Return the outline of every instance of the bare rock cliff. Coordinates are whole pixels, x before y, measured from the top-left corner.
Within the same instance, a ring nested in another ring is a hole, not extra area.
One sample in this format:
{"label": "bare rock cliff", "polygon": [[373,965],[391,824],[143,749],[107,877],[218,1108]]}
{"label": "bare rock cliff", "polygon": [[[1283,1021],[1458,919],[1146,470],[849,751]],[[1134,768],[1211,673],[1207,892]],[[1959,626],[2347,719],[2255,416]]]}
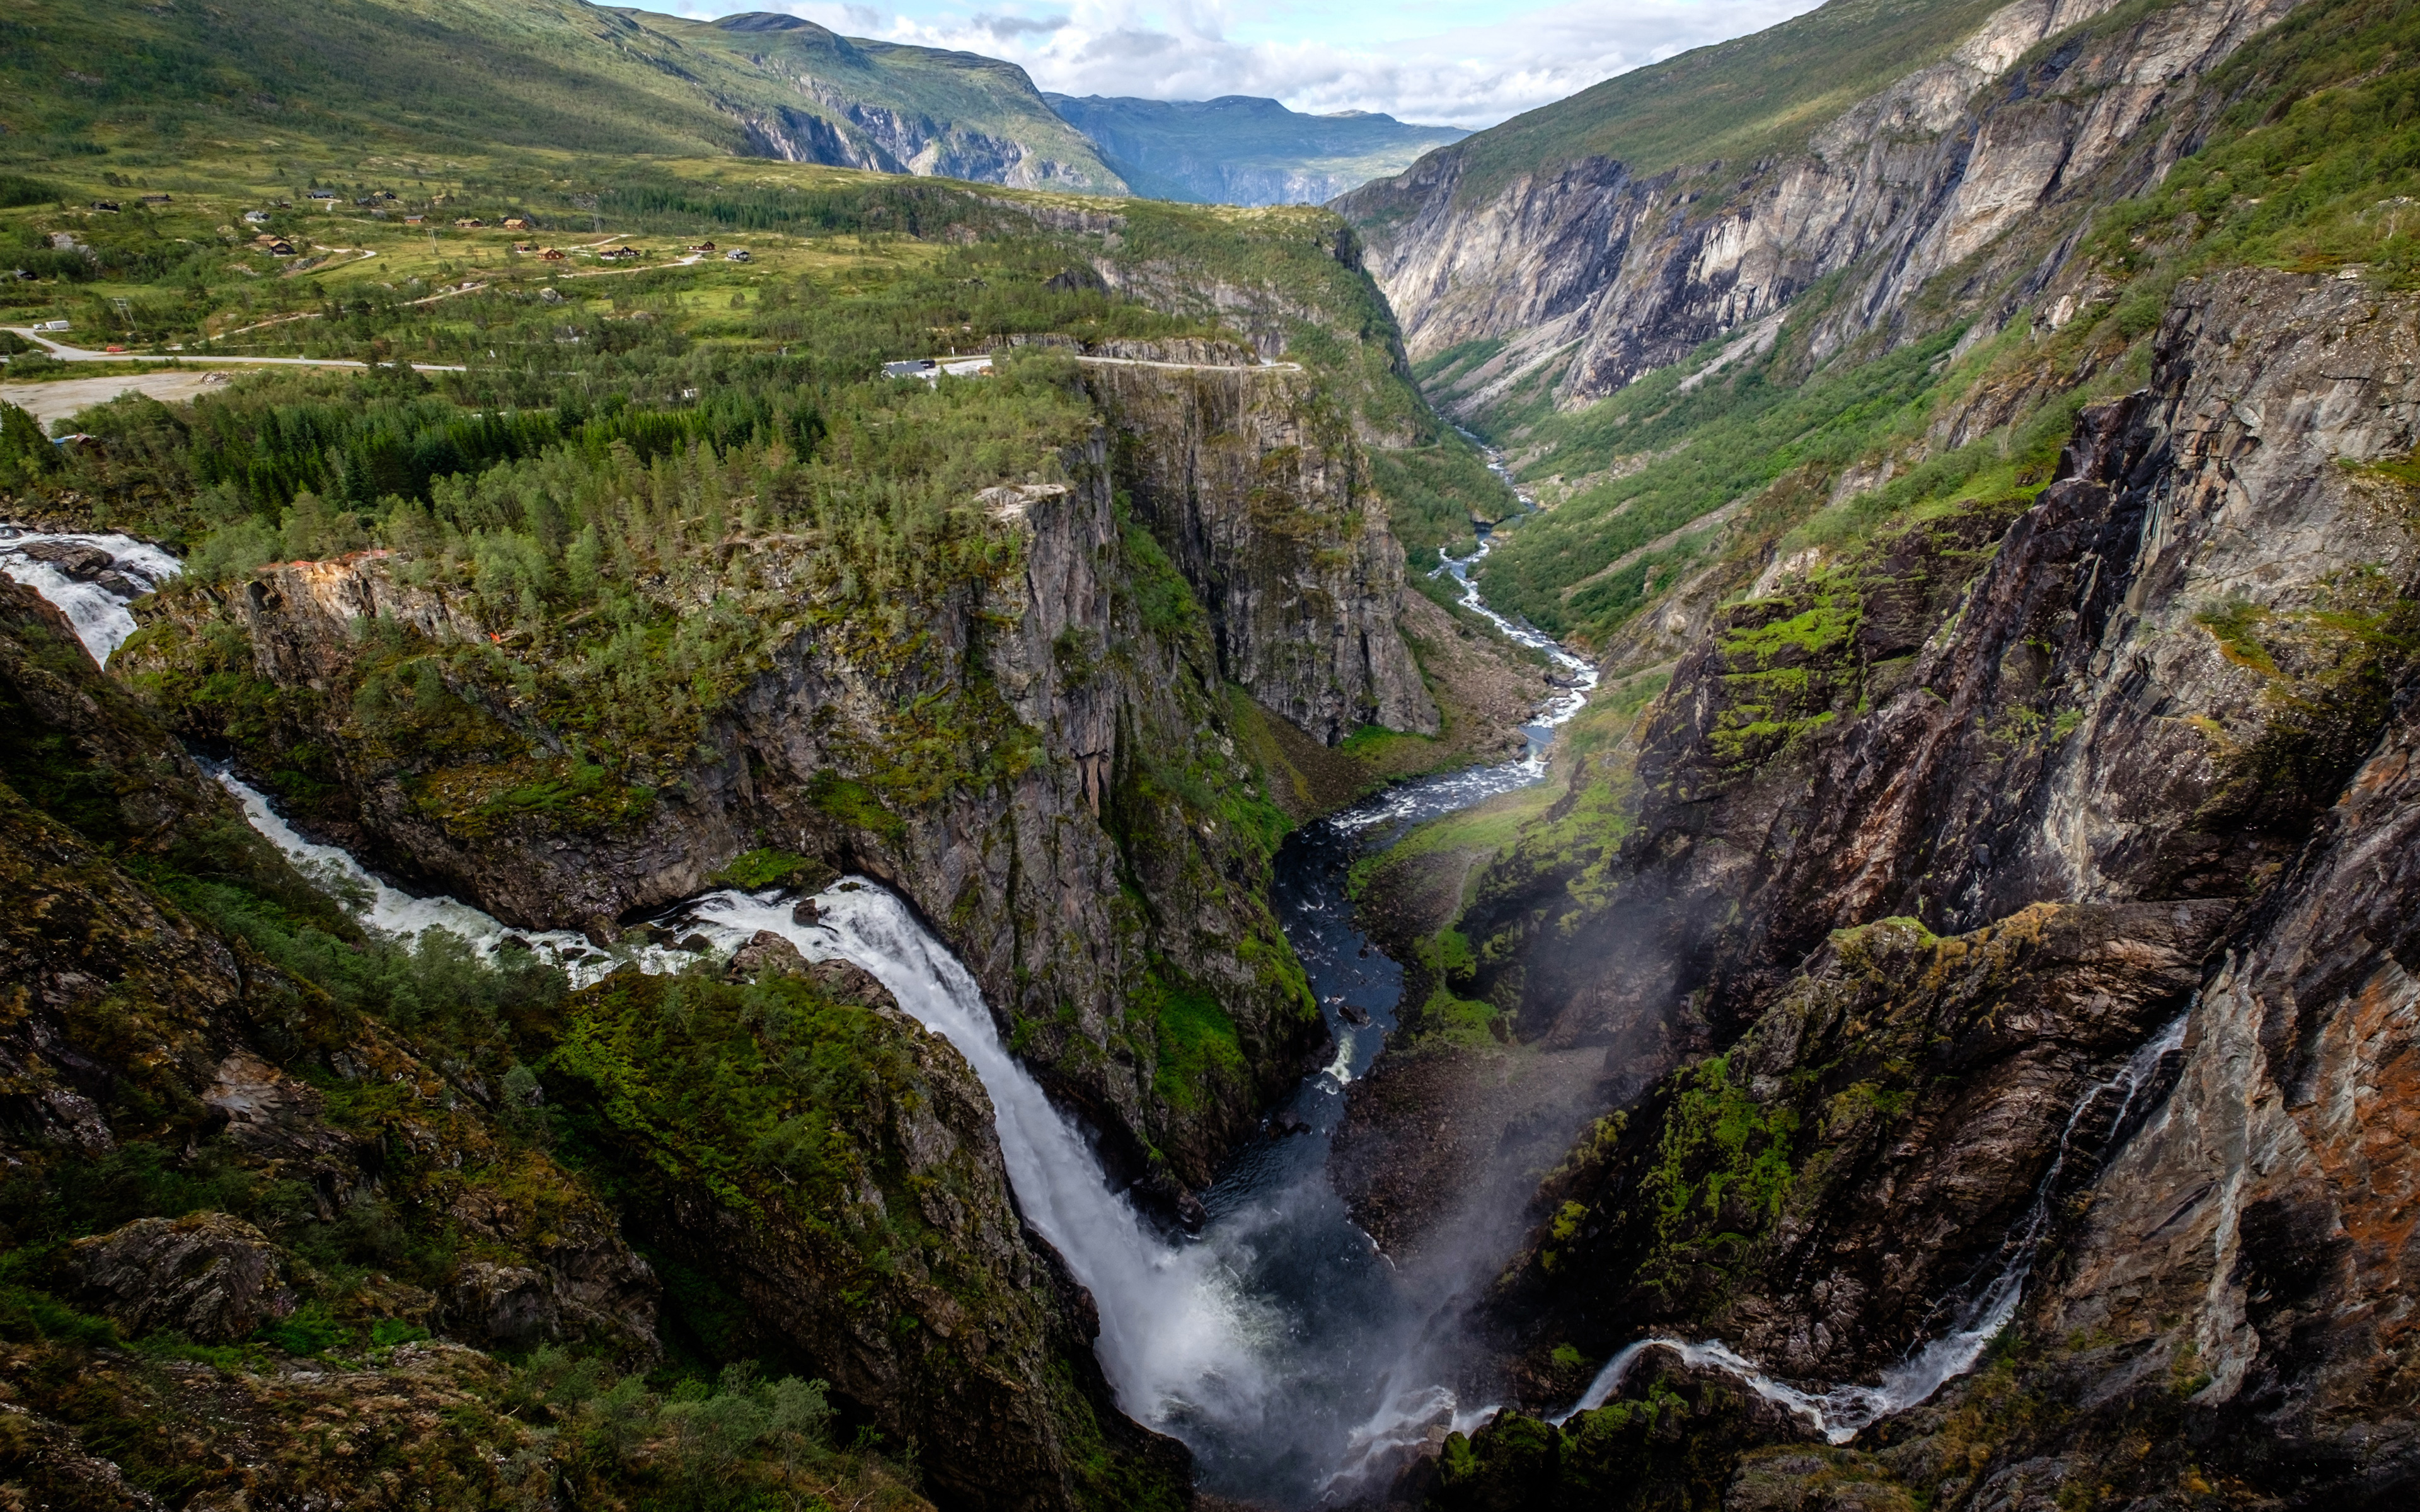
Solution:
{"label": "bare rock cliff", "polygon": [[1861,336],[1898,329],[1916,292],[1943,271],[1976,259],[1959,279],[1961,293],[1990,293],[1994,325],[2049,285],[2066,261],[2084,211],[2149,182],[2193,146],[2199,120],[2189,105],[2198,80],[2252,36],[2289,13],[2296,0],[2191,0],[2093,27],[2114,0],[2020,0],[2001,9],[1943,61],[1910,74],[1817,130],[1804,151],[1751,163],[1714,162],[1642,177],[1602,156],[1542,167],[1481,194],[1465,188],[1465,147],[1441,148],[1396,178],[1368,185],[1335,203],[1364,232],[1368,267],[1402,319],[1407,349],[1419,359],[1484,337],[1506,345],[1436,397],[1453,410],[1476,410],[1544,368],[1564,406],[1601,398],[1715,337],[1752,328],[1749,340],[1770,346],[1784,310],[1819,281],[1845,272],[1850,281],[1811,338],[1808,356],[1819,361]]}
{"label": "bare rock cliff", "polygon": [[1350,426],[1307,374],[1261,366],[1162,365],[1125,360],[1088,363],[1086,378],[1117,429],[1116,479],[1195,589],[1211,619],[1220,671],[1273,711],[1329,746],[1366,724],[1432,735],[1440,729],[1438,713],[1395,625],[1404,592],[1404,559]]}
{"label": "bare rock cliff", "polygon": [[[1962,1506],[2037,1505],[2043,1487],[2082,1482],[2130,1496],[2195,1478],[2228,1505],[2394,1504],[2420,1474],[2410,1414],[2408,1077],[2413,1041],[2414,645],[2420,645],[2420,503],[2402,466],[2420,438],[2420,300],[2272,271],[2242,271],[2179,289],[2146,391],[2082,413],[2055,479],[2036,498],[1909,526],[1856,554],[1801,567],[1727,613],[1680,670],[1635,750],[1637,825],[1597,873],[1497,866],[1467,927],[1504,964],[1477,974],[1552,1042],[1606,1042],[1608,1115],[1547,1180],[1528,1245],[1484,1306],[1525,1399],[1568,1402],[1589,1374],[1547,1349],[1560,1339],[1597,1361],[1645,1332],[1720,1339],[1792,1381],[1866,1383],[1976,1317],[1997,1276],[2025,1281],[2009,1334],[1923,1406],[1883,1417],[1839,1459],[1756,1456],[1796,1431],[1702,1417],[1691,1453],[1782,1506],[1840,1472]],[[1442,1507],[1608,1473],[1591,1419],[1559,1429],[1497,1426],[1443,1458]],[[1737,1390],[1739,1379],[1682,1368],[1667,1350],[1623,1389]],[[1660,1060],[1675,1069],[1641,1098],[1639,1069]]]}

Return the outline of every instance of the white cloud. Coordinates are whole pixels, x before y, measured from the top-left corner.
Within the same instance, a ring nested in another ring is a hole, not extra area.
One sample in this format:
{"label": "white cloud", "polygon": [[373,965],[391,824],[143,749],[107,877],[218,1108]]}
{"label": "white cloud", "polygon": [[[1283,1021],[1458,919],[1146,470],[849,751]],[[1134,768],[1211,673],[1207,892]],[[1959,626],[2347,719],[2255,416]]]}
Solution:
{"label": "white cloud", "polygon": [[[1290,27],[1286,19],[1236,16],[1223,0],[1081,0],[1022,10],[960,11],[909,1],[912,9],[882,9],[809,0],[756,0],[763,7],[805,16],[847,35],[987,54],[1018,62],[1046,91],[1198,100],[1227,94],[1269,95],[1300,111],[1373,110],[1413,121],[1481,127],[1567,96],[1607,77],[1702,45],[1762,29],[1811,8],[1818,0],[1643,0],[1551,5],[1512,14],[1465,0],[1423,8],[1445,25],[1405,36],[1405,8],[1324,7]],[[672,0],[663,8],[699,17],[731,13],[735,6]],[[1301,40],[1246,39],[1237,33],[1288,31]]]}

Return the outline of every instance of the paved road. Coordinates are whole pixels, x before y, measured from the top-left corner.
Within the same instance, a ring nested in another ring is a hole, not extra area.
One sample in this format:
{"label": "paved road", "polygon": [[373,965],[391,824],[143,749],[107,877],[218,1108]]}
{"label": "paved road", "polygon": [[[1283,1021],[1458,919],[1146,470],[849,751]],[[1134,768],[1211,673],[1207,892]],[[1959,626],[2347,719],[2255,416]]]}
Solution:
{"label": "paved road", "polygon": [[[225,363],[258,365],[303,365],[331,367],[362,368],[369,365],[356,360],[225,355],[210,353],[103,352],[72,347],[24,327],[2,327],[39,345],[55,360],[73,362],[147,362]],[[411,363],[416,371],[461,372],[468,370],[460,365]]]}

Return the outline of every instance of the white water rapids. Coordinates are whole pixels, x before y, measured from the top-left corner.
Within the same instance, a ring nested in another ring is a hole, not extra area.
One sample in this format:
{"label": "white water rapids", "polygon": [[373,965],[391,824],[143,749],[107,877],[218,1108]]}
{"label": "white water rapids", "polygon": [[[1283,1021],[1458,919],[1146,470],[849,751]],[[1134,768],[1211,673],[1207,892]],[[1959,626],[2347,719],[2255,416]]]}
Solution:
{"label": "white water rapids", "polygon": [[[138,627],[129,606],[132,599],[153,590],[181,570],[177,557],[158,546],[118,533],[48,533],[0,523],[0,573],[35,590],[67,615],[94,661],[101,666]],[[71,563],[76,571],[28,553],[27,548],[85,547],[111,559],[103,565],[87,569]]]}
{"label": "white water rapids", "polygon": [[1605,1406],[1644,1352],[1655,1349],[1670,1350],[1691,1368],[1715,1368],[1732,1376],[1758,1395],[1805,1418],[1833,1444],[1845,1443],[1868,1425],[1927,1400],[1945,1384],[1973,1369],[1990,1345],[2014,1317],[2042,1239],[2047,1233],[2078,1127],[2088,1113],[2112,1095],[2118,1099],[2108,1127],[2112,1137],[2121,1134],[2141,1093],[2153,1082],[2164,1060],[2182,1047],[2190,1012],[2180,1014],[2103,1082],[2094,1085],[2074,1105],[2028,1212],[2008,1242],[2009,1257],[1988,1285],[1962,1309],[1960,1323],[1883,1372],[1877,1384],[1848,1383],[1811,1393],[1776,1379],[1718,1340],[1689,1341],[1658,1335],[1637,1340],[1616,1352],[1572,1408],[1549,1420],[1559,1426],[1576,1414]]}

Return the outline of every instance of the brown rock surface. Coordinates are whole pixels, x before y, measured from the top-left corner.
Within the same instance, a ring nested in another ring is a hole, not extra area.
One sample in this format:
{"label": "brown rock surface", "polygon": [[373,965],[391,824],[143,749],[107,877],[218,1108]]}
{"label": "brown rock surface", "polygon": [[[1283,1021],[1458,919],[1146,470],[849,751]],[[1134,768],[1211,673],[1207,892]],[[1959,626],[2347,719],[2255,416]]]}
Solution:
{"label": "brown rock surface", "polygon": [[286,1258],[256,1227],[226,1214],[205,1212],[178,1219],[139,1219],[108,1234],[75,1242],[69,1264],[100,1308],[133,1335],[156,1330],[174,1330],[199,1343],[226,1343],[244,1338],[263,1322],[287,1315],[296,1302],[286,1283]]}

